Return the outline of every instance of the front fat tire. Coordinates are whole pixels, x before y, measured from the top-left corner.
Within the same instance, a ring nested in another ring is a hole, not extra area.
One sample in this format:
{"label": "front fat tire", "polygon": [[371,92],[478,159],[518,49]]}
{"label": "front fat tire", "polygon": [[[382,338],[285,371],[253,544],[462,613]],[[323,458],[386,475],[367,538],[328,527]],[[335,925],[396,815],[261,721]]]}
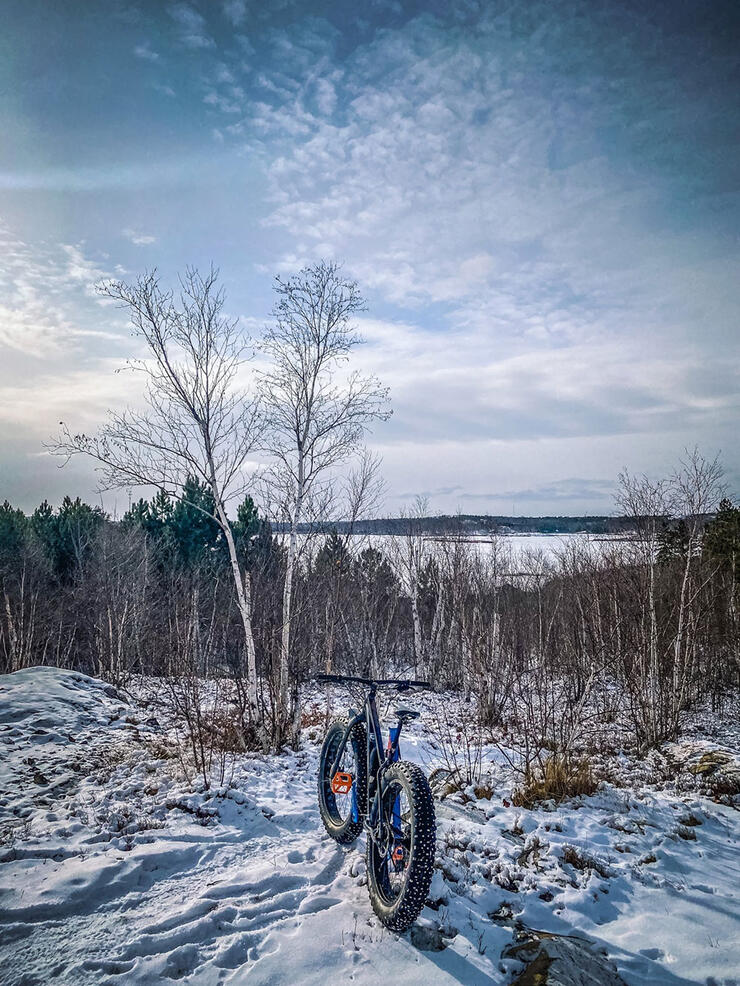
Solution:
{"label": "front fat tire", "polygon": [[[331,721],[324,739],[320,756],[318,776],[318,798],[320,815],[327,833],[339,844],[348,845],[354,842],[363,830],[362,817],[354,822],[350,811],[345,819],[338,814],[334,797],[330,789],[331,779],[328,775],[331,769],[332,763],[348,721],[342,718]],[[361,810],[366,800],[366,771],[367,741],[365,726],[357,723],[353,728],[346,744],[352,744],[356,763],[355,783],[357,791],[357,800]]]}
{"label": "front fat tire", "polygon": [[408,869],[402,891],[391,905],[385,900],[379,884],[380,876],[378,868],[386,865],[369,836],[367,842],[367,863],[368,889],[372,906],[377,916],[386,927],[396,932],[404,932],[415,922],[425,904],[433,874],[436,844],[436,825],[433,799],[425,773],[414,763],[399,761],[389,768],[383,778],[384,787],[393,781],[399,781],[404,788],[412,816],[412,838]]}

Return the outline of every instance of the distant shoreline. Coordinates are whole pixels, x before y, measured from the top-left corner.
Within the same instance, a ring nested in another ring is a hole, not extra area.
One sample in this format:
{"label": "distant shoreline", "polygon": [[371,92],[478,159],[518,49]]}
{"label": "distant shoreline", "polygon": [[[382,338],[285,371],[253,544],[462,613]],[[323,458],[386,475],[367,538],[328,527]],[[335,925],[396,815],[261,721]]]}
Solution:
{"label": "distant shoreline", "polygon": [[[551,515],[539,517],[529,516],[483,515],[440,515],[420,518],[396,517],[350,522],[345,520],[334,522],[326,521],[299,525],[299,533],[326,533],[376,535],[407,535],[411,533],[421,536],[475,538],[500,535],[550,535],[567,534],[610,535],[629,534],[634,528],[634,519],[602,515],[559,516]],[[276,532],[285,532],[289,525],[277,523],[272,526]]]}

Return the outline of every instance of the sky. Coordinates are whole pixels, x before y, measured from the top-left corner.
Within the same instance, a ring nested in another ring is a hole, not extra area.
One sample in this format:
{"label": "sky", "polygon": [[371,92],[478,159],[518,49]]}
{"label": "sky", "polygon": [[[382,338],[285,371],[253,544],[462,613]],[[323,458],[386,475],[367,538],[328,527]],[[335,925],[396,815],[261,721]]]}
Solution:
{"label": "sky", "polygon": [[[322,258],[341,262],[367,298],[355,364],[389,385],[394,415],[368,435],[368,444],[382,456],[389,515],[424,494],[433,513],[611,514],[616,476],[623,467],[657,476],[669,473],[687,446],[721,454],[731,492],[740,493],[740,12],[735,3],[691,0],[489,0],[377,0],[359,4],[313,0],[207,0],[163,3],[140,0],[4,0],[0,49],[0,496],[27,510],[68,494],[96,501],[94,469],[77,459],[62,468],[44,447],[63,420],[75,431],[96,429],[109,409],[138,401],[140,381],[116,370],[139,351],[120,310],[100,300],[93,285],[110,276],[132,279],[155,266],[167,284],[188,264],[219,266],[230,312],[257,338],[272,307],[272,279]],[[127,493],[104,499],[108,509],[125,510]]]}

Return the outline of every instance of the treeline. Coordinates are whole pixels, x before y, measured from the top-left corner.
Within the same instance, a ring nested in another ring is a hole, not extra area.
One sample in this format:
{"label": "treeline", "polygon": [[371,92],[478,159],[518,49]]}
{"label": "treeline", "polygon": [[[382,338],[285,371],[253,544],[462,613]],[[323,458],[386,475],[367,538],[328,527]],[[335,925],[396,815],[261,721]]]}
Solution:
{"label": "treeline", "polygon": [[[740,509],[725,498],[711,521],[696,514],[645,513],[645,488],[627,476],[623,495],[633,497],[635,539],[602,546],[576,539],[551,558],[533,555],[514,566],[503,538],[480,551],[458,537],[430,544],[411,522],[381,550],[335,531],[302,542],[294,574],[289,687],[322,669],[382,676],[406,671],[479,697],[485,724],[514,725],[533,742],[567,751],[578,739],[587,716],[627,713],[635,740],[645,748],[679,732],[683,712],[700,699],[719,706],[740,679]],[[0,671],[8,672],[39,663],[69,667],[125,684],[132,674],[159,676],[163,682],[230,678],[236,684],[237,714],[245,743],[258,742],[250,709],[248,658],[222,526],[214,522],[208,487],[191,477],[177,498],[163,494],[136,503],[116,522],[97,508],[67,497],[56,511],[44,502],[29,516],[5,502],[0,509]],[[279,709],[283,602],[287,560],[286,546],[247,496],[230,522],[240,564],[249,572],[260,721],[268,724]]]}
{"label": "treeline", "polygon": [[[506,534],[521,533],[564,534],[568,533],[613,534],[630,533],[634,525],[630,518],[595,515],[569,516],[523,516],[454,514],[450,515],[425,516],[415,518],[416,532],[429,536]],[[408,529],[408,517],[383,518],[319,524],[305,524],[301,526],[301,533],[328,532],[334,529],[341,534],[351,533],[365,535],[388,536],[405,534]]]}

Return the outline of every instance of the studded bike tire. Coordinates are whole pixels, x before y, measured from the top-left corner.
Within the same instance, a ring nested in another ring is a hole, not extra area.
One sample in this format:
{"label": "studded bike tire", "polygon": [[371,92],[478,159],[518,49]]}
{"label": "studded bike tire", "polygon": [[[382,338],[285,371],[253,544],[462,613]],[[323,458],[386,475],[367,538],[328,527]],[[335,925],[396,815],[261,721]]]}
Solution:
{"label": "studded bike tire", "polygon": [[383,790],[393,785],[402,787],[410,810],[410,851],[402,888],[394,899],[389,899],[384,883],[384,869],[388,862],[369,835],[367,845],[367,863],[368,889],[372,906],[377,916],[386,927],[397,932],[404,932],[415,922],[425,904],[433,874],[436,839],[436,825],[433,799],[426,776],[416,764],[400,760],[391,766],[383,776]]}
{"label": "studded bike tire", "polygon": [[[354,842],[363,829],[362,817],[355,822],[350,811],[344,818],[338,810],[335,796],[331,790],[331,777],[329,776],[335,755],[347,726],[347,719],[335,719],[330,724],[324,739],[320,756],[318,776],[318,798],[320,815],[327,833],[339,844],[348,845]],[[367,739],[365,725],[357,724],[353,728],[347,742],[352,745],[355,758],[355,782],[358,806],[364,806],[366,802],[367,778]]]}

